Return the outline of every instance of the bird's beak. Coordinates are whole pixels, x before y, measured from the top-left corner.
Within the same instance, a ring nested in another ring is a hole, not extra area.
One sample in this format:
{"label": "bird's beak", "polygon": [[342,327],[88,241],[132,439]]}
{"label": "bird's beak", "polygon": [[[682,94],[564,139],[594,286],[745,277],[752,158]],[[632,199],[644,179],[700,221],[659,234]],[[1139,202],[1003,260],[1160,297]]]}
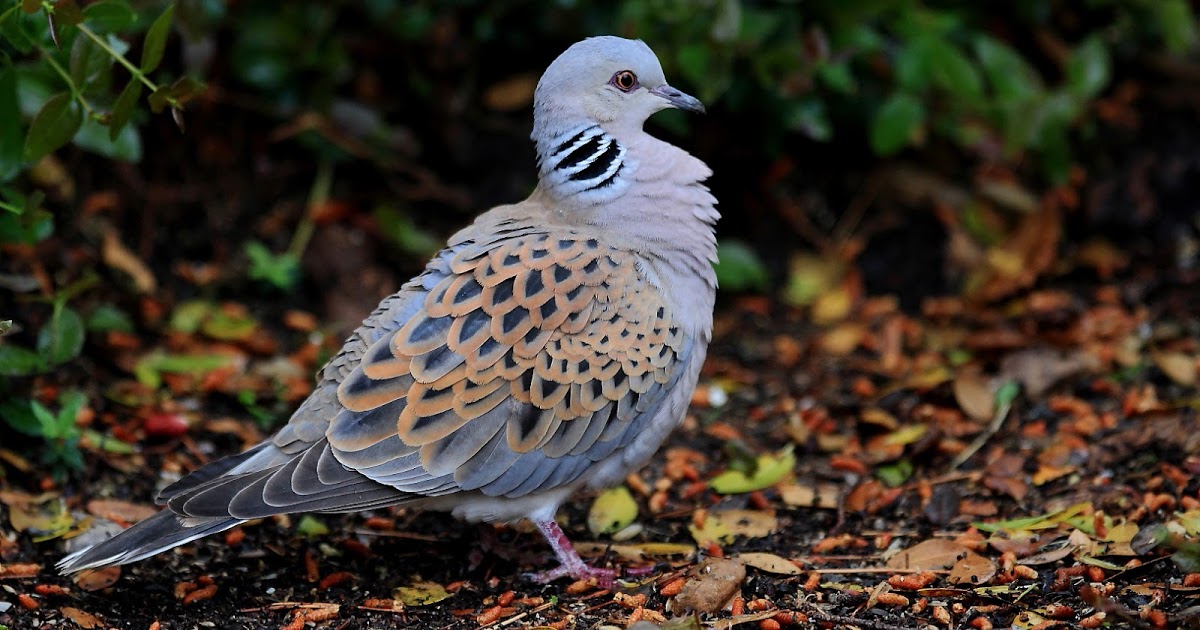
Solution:
{"label": "bird's beak", "polygon": [[683,110],[696,113],[705,113],[705,109],[702,103],[696,98],[666,84],[650,89],[649,92],[666,100],[670,106]]}

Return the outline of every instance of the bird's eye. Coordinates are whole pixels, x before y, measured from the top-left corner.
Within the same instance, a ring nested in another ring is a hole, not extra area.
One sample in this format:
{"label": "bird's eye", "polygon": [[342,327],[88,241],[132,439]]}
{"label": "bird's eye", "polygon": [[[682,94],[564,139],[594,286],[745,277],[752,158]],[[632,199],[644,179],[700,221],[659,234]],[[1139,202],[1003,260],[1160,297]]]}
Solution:
{"label": "bird's eye", "polygon": [[610,84],[622,91],[627,93],[632,91],[638,87],[638,80],[636,75],[632,71],[626,70],[616,72],[610,80]]}

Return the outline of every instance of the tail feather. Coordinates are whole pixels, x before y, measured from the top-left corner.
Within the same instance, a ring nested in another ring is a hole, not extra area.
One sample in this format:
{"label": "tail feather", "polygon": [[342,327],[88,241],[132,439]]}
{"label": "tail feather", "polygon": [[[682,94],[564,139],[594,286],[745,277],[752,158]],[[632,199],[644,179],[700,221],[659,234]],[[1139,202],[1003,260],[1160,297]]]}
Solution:
{"label": "tail feather", "polygon": [[229,529],[245,521],[234,518],[187,519],[187,524],[182,523],[178,515],[169,510],[164,510],[140,522],[112,538],[64,557],[55,565],[62,575],[94,568],[132,563],[211,534]]}

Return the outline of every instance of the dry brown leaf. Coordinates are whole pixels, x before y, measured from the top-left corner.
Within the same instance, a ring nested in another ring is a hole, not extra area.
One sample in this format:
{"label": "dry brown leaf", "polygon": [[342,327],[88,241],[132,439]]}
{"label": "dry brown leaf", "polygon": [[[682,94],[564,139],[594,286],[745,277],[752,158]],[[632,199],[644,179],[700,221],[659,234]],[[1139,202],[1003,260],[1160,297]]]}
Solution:
{"label": "dry brown leaf", "polygon": [[724,608],[729,601],[738,593],[741,583],[746,579],[746,569],[744,564],[736,560],[710,557],[704,560],[695,570],[695,574],[687,581],[678,595],[672,601],[672,611],[679,613],[690,610],[705,614],[713,613]]}
{"label": "dry brown leaf", "polygon": [[1005,381],[1016,380],[1020,382],[1026,394],[1030,397],[1038,398],[1058,382],[1073,375],[1098,370],[1101,366],[1096,357],[1082,350],[1076,350],[1065,353],[1050,347],[1041,346],[1019,350],[1007,355],[1000,362],[1000,378]]}
{"label": "dry brown leaf", "polygon": [[651,558],[684,555],[689,555],[695,552],[696,546],[687,544],[673,543],[612,544],[607,542],[576,542],[572,545],[580,555],[586,557],[598,557],[611,553],[626,561],[633,562],[643,561]]}
{"label": "dry brown leaf", "polygon": [[1036,553],[1023,557],[1018,554],[1021,564],[1032,566],[1055,563],[1072,554],[1078,549],[1077,545],[1073,544],[1068,540],[1057,540],[1042,547],[1042,549]]}
{"label": "dry brown leaf", "polygon": [[793,483],[784,485],[778,487],[778,491],[784,503],[790,506],[826,509],[837,509],[842,487],[834,484],[805,484]]}
{"label": "dry brown leaf", "polygon": [[65,617],[84,630],[89,630],[106,627],[104,622],[94,615],[85,611],[72,607],[64,607],[59,610]]}
{"label": "dry brown leaf", "polygon": [[1151,352],[1151,357],[1155,364],[1166,376],[1179,385],[1190,387],[1197,383],[1197,359],[1181,352]]}
{"label": "dry brown leaf", "polygon": [[974,553],[963,545],[947,539],[936,538],[921,542],[896,554],[887,561],[886,566],[891,569],[916,570],[920,571],[949,569],[969,553]]}
{"label": "dry brown leaf", "polygon": [[787,575],[797,575],[804,572],[792,562],[785,558],[776,554],[761,552],[747,552],[739,554],[735,559],[740,561],[747,566],[753,567],[769,573]]}
{"label": "dry brown leaf", "polygon": [[774,513],[764,511],[735,509],[709,513],[709,518],[718,518],[731,534],[743,536],[750,538],[758,538],[767,536],[778,530],[778,520]]}
{"label": "dry brown leaf", "polygon": [[119,523],[135,523],[150,517],[160,511],[153,506],[145,504],[139,504],[116,499],[93,499],[87,503],[86,510],[92,515]]}
{"label": "dry brown leaf", "polygon": [[851,323],[843,323],[831,329],[819,338],[820,348],[827,354],[835,356],[846,356],[853,352],[861,343],[866,336],[867,330],[863,325]]}
{"label": "dry brown leaf", "polygon": [[990,421],[995,413],[995,396],[988,379],[982,372],[976,369],[964,369],[953,379],[953,391],[957,402],[961,410],[970,418],[979,422]]}
{"label": "dry brown leaf", "polygon": [[74,575],[73,581],[77,586],[86,591],[95,591],[110,587],[118,580],[121,574],[121,566],[110,566],[105,568],[86,570]]}
{"label": "dry brown leaf", "polygon": [[102,245],[102,260],[106,265],[124,272],[132,278],[135,287],[140,294],[154,294],[157,285],[155,277],[146,264],[124,245],[117,230],[110,226],[105,230]]}
{"label": "dry brown leaf", "polygon": [[997,573],[998,568],[995,562],[976,553],[970,551],[954,565],[947,580],[952,584],[965,585],[980,585],[988,583]]}

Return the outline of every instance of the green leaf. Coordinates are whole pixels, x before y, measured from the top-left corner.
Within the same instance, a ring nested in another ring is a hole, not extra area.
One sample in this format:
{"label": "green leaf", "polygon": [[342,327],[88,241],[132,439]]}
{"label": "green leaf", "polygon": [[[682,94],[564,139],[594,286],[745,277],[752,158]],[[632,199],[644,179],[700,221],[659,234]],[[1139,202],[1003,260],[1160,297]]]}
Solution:
{"label": "green leaf", "polygon": [[81,36],[76,38],[70,53],[69,72],[73,84],[82,91],[106,91],[111,83],[111,70],[113,59],[88,37]]}
{"label": "green leaf", "polygon": [[87,402],[87,396],[79,390],[66,390],[59,395],[60,410],[56,417],[57,426],[60,436],[69,436],[78,432],[76,422],[80,411]]}
{"label": "green leaf", "polygon": [[747,493],[774,486],[795,468],[796,458],[790,445],[776,454],[764,454],[756,458],[754,470],[750,472],[739,470],[728,470],[710,479],[709,486],[716,492],[722,494],[734,494]]}
{"label": "green leaf", "polygon": [[892,154],[912,143],[917,133],[925,122],[926,113],[923,104],[916,98],[901,91],[891,95],[876,112],[871,124],[869,135],[872,148],[878,155],[885,156]]}
{"label": "green leaf", "polygon": [[9,376],[25,376],[38,373],[44,370],[46,366],[41,355],[25,348],[9,344],[0,345],[0,375]]}
{"label": "green leaf", "polygon": [[50,365],[59,364],[70,360],[78,356],[82,349],[84,341],[84,328],[82,318],[75,310],[65,306],[56,311],[48,325],[38,332],[38,350]]}
{"label": "green leaf", "polygon": [[302,536],[311,537],[327,535],[330,531],[328,526],[308,513],[301,517],[296,526],[296,532]]}
{"label": "green leaf", "polygon": [[1065,73],[1068,87],[1073,94],[1082,99],[1089,99],[1096,96],[1107,87],[1111,77],[1111,63],[1107,46],[1098,36],[1093,35],[1085,40],[1070,55],[1066,63]]}
{"label": "green leaf", "polygon": [[103,434],[92,429],[83,429],[81,433],[80,445],[101,450],[108,453],[128,455],[136,452],[135,446],[120,440],[109,434]]}
{"label": "green leaf", "polygon": [[997,101],[1004,103],[1026,102],[1043,89],[1040,78],[1030,65],[1010,47],[1002,42],[982,34],[974,42],[974,51],[993,94]]}
{"label": "green leaf", "polygon": [[157,114],[162,112],[170,103],[170,90],[169,86],[160,86],[149,95],[147,100],[153,113]]}
{"label": "green leaf", "polygon": [[832,139],[834,131],[825,104],[821,99],[813,97],[807,97],[790,103],[787,112],[784,116],[783,124],[789,129],[796,130],[817,141],[826,142]]}
{"label": "green leaf", "polygon": [[78,6],[75,0],[57,0],[53,6],[53,13],[56,23],[60,25],[63,24],[76,25],[82,22],[83,18],[83,13]]}
{"label": "green leaf", "polygon": [[1157,0],[1148,4],[1151,9],[1158,24],[1158,29],[1161,33],[1166,47],[1170,52],[1178,54],[1187,52],[1197,45],[1197,32],[1196,19],[1188,0]]}
{"label": "green leaf", "polygon": [[607,490],[598,495],[589,510],[587,521],[589,529],[593,535],[612,534],[622,530],[634,522],[638,514],[638,506],[627,486],[622,485]]}
{"label": "green leaf", "polygon": [[854,94],[858,88],[858,83],[847,61],[836,62],[824,63],[818,65],[816,72],[822,83],[834,91],[843,94]]}
{"label": "green leaf", "polygon": [[103,332],[112,331],[128,333],[133,333],[135,329],[132,320],[125,312],[110,304],[101,304],[90,313],[87,319],[86,326],[87,330],[95,332]]}
{"label": "green leaf", "polygon": [[123,32],[133,27],[137,21],[137,15],[129,4],[123,0],[101,0],[86,6],[83,10],[84,22],[99,32]]}
{"label": "green leaf", "polygon": [[398,208],[388,205],[380,205],[373,210],[372,216],[382,234],[390,239],[404,252],[427,259],[441,248],[443,241],[427,230],[417,225],[412,219],[409,214],[401,212]]}
{"label": "green leaf", "polygon": [[983,98],[983,84],[978,70],[972,62],[958,47],[943,39],[931,40],[931,61],[932,77],[936,85],[951,94],[968,102],[977,102]]}
{"label": "green leaf", "polygon": [[172,312],[168,325],[169,330],[190,335],[196,333],[204,321],[216,308],[212,303],[202,300],[191,300],[178,304]]}
{"label": "green leaf", "polygon": [[169,34],[174,10],[174,4],[170,4],[156,19],[148,30],[144,41],[142,55],[140,63],[140,68],[143,73],[149,73],[156,69],[160,64],[164,54],[167,38]]}
{"label": "green leaf", "polygon": [[[25,435],[36,437],[41,437],[40,424],[33,411],[31,400],[13,397],[0,401],[0,418],[11,428]],[[0,347],[1,352],[4,347]]]}
{"label": "green leaf", "polygon": [[143,91],[143,83],[132,78],[119,95],[112,108],[109,119],[109,139],[115,141],[130,120],[134,112]]}
{"label": "green leaf", "polygon": [[921,37],[909,42],[898,51],[894,63],[895,84],[904,90],[914,93],[920,93],[928,86],[933,77],[931,46],[931,37]]}
{"label": "green leaf", "polygon": [[134,127],[126,127],[113,139],[110,128],[106,128],[100,122],[87,118],[74,139],[74,145],[97,154],[113,159],[131,163],[136,163],[141,160],[143,155],[140,135]]}
{"label": "green leaf", "polygon": [[53,413],[38,401],[34,400],[30,404],[35,417],[38,422],[39,434],[47,439],[57,439],[59,436],[57,418]]}
{"label": "green leaf", "polygon": [[718,249],[718,262],[714,265],[720,289],[733,291],[764,290],[768,287],[769,277],[765,266],[755,251],[743,242],[735,239],[721,240]]}
{"label": "green leaf", "polygon": [[250,260],[250,268],[247,274],[253,279],[267,282],[281,290],[288,291],[294,287],[299,278],[299,261],[297,257],[288,252],[276,255],[260,242],[254,241],[248,241],[245,246],[245,250]]}
{"label": "green leaf", "polygon": [[0,183],[9,181],[19,173],[22,165],[22,129],[17,92],[17,73],[13,67],[0,69]]}
{"label": "green leaf", "polygon": [[83,118],[82,110],[69,92],[60,92],[49,99],[34,117],[25,140],[23,157],[25,161],[33,162],[68,143],[81,126]]}
{"label": "green leaf", "polygon": [[880,480],[889,487],[895,488],[905,483],[911,476],[914,470],[912,462],[906,459],[902,459],[889,465],[883,465],[876,468],[875,473]]}
{"label": "green leaf", "polygon": [[136,379],[142,384],[152,389],[158,388],[161,384],[161,374],[168,373],[202,375],[225,366],[231,361],[228,356],[214,354],[206,355],[169,355],[157,350],[143,357],[135,364],[133,372]]}

